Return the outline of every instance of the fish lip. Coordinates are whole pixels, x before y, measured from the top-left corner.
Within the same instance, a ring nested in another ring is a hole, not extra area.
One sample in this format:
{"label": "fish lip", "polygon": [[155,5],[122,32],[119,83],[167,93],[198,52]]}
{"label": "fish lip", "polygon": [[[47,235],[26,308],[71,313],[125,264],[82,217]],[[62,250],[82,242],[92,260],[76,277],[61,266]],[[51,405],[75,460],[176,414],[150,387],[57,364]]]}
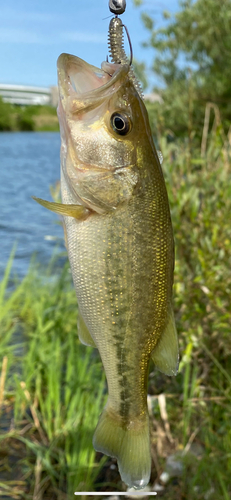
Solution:
{"label": "fish lip", "polygon": [[[85,103],[92,101],[96,101],[109,95],[119,88],[129,72],[129,65],[119,65],[106,63],[102,63],[102,67],[113,68],[113,74],[111,75],[104,70],[91,65],[80,58],[76,56],[64,53],[59,56],[57,63],[58,77],[58,82],[60,98],[63,101],[67,99],[70,100],[85,101]],[[83,84],[84,78],[88,88],[86,91]],[[73,86],[73,81],[77,85]],[[78,75],[80,76],[79,81],[78,80]]]}

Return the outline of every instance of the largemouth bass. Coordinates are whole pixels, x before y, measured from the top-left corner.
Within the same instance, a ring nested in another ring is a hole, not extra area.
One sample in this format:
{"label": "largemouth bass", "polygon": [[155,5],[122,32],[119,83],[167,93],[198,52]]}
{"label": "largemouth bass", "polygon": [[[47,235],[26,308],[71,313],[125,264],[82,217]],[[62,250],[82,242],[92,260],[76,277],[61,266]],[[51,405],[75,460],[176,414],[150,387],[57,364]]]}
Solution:
{"label": "largemouth bass", "polygon": [[129,65],[104,63],[101,70],[72,55],[63,54],[58,58],[59,102],[58,112],[61,131],[61,179],[62,205],[38,200],[46,207],[64,216],[64,224],[66,243],[79,309],[78,331],[81,342],[98,348],[106,374],[109,395],[107,404],[99,420],[92,442],[96,450],[117,458],[120,474],[127,485],[140,489],[149,483],[151,464],[149,429],[149,420],[147,410],[147,383],[149,362],[151,357],[157,368],[168,375],[176,375],[178,363],[178,344],[172,308],[172,294],[174,259],[174,241],[166,188],[158,156],[153,141],[146,109],[129,76]]}

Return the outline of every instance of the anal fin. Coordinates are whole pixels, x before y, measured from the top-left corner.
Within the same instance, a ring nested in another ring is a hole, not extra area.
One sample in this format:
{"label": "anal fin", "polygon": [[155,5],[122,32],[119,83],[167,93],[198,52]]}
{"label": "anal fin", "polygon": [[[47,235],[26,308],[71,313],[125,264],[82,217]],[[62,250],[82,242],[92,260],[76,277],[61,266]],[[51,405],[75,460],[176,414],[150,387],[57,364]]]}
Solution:
{"label": "anal fin", "polygon": [[78,313],[78,317],[77,326],[79,338],[82,344],[83,343],[85,345],[94,347],[96,348],[97,347],[95,344],[94,340],[93,340],[89,331],[86,325],[84,320],[83,320],[82,316],[79,311]]}
{"label": "anal fin", "polygon": [[151,358],[158,370],[159,370],[167,375],[172,376],[177,374],[179,361],[178,344],[177,334],[175,325],[175,321],[172,309],[171,308],[169,315],[168,322],[165,329],[160,338],[157,345],[154,349],[151,354]]}

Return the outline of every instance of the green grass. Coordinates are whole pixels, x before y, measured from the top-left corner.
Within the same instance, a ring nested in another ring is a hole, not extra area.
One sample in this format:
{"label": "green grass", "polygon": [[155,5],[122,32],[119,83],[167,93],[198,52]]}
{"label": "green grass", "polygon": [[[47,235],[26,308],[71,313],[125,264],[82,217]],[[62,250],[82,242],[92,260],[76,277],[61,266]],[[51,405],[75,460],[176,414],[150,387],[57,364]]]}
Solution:
{"label": "green grass", "polygon": [[[72,496],[74,491],[91,489],[103,463],[97,463],[92,443],[93,432],[105,402],[105,377],[96,351],[81,345],[77,336],[76,319],[77,315],[76,298],[71,283],[69,267],[65,266],[60,276],[55,280],[50,279],[53,271],[51,266],[49,273],[40,278],[37,270],[32,268],[22,283],[18,285],[13,293],[3,299],[10,268],[11,258],[2,283],[0,298],[2,296],[1,351],[8,359],[7,374],[5,386],[4,410],[13,406],[14,416],[14,426],[10,431],[1,434],[2,447],[6,446],[7,439],[18,440],[25,449],[22,468],[25,472],[27,486],[24,493],[30,495],[36,491],[44,498],[52,491],[56,491],[58,498],[66,498],[65,494]],[[21,339],[18,345],[11,343],[17,336]],[[2,464],[7,470],[7,459]],[[26,433],[21,431],[27,427]]]}
{"label": "green grass", "polygon": [[[172,433],[177,440],[177,448],[189,451],[184,457],[185,468],[183,479],[179,480],[181,495],[188,500],[207,498],[214,500],[231,497],[231,432],[230,428],[231,414],[231,318],[230,310],[231,284],[231,226],[230,222],[231,204],[231,170],[230,151],[220,144],[219,129],[210,140],[207,155],[201,159],[200,152],[194,151],[193,157],[188,151],[186,142],[180,146],[174,143],[168,144],[163,138],[160,145],[164,158],[163,167],[170,199],[176,247],[176,260],[174,294],[174,302],[181,357],[180,372],[177,378],[165,384],[165,390],[175,397],[168,399],[168,414],[171,425]],[[201,456],[190,455],[190,444],[201,446]],[[168,493],[167,499],[176,498]]]}

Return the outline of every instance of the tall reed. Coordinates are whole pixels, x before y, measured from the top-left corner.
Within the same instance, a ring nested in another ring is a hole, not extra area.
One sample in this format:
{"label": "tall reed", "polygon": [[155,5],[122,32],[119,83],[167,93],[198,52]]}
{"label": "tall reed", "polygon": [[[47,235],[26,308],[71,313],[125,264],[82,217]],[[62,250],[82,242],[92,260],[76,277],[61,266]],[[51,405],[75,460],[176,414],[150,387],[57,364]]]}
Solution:
{"label": "tall reed", "polygon": [[[41,498],[53,489],[59,491],[59,498],[65,498],[66,493],[71,497],[76,490],[86,490],[94,488],[94,482],[102,464],[96,463],[95,452],[92,445],[92,435],[105,402],[105,379],[97,351],[80,344],[77,334],[77,310],[76,299],[71,282],[69,266],[65,265],[59,277],[51,280],[52,268],[40,278],[36,270],[32,268],[27,276],[5,302],[5,309],[8,320],[2,324],[1,351],[11,352],[11,360],[4,400],[5,406],[9,400],[8,390],[10,387],[10,399],[14,407],[14,427],[8,432],[0,436],[3,441],[10,437],[18,440],[27,448],[25,464],[30,481],[29,490]],[[18,332],[23,350],[17,353],[11,344],[12,336],[8,334],[9,315]],[[7,288],[8,267],[1,286]],[[22,432],[22,421],[28,427],[26,433]]]}

